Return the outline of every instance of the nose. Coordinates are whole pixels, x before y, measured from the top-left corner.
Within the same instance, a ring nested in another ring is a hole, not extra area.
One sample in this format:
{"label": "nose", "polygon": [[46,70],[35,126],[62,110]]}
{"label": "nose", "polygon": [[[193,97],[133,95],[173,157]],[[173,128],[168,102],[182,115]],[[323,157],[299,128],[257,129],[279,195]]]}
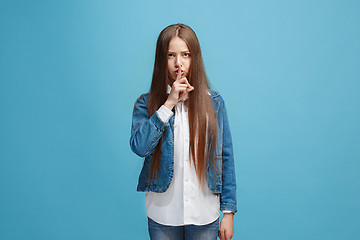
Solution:
{"label": "nose", "polygon": [[177,69],[180,65],[181,67],[181,56],[177,55],[175,65],[175,66]]}

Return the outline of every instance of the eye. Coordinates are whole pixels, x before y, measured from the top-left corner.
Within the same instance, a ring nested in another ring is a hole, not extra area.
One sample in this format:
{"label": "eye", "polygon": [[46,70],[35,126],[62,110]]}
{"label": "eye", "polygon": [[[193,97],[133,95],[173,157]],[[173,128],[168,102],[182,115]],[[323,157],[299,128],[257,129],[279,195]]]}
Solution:
{"label": "eye", "polygon": [[182,56],[186,57],[190,57],[191,56],[190,53],[184,53],[184,55]]}
{"label": "eye", "polygon": [[170,58],[174,57],[176,56],[172,53],[169,53],[168,56]]}

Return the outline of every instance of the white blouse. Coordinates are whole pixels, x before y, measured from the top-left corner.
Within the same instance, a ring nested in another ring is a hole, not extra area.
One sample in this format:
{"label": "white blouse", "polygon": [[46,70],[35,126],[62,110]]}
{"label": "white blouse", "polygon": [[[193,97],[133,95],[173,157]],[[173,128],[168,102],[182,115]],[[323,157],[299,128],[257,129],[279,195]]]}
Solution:
{"label": "white blouse", "polygon": [[[165,193],[146,192],[146,198],[147,216],[153,220],[163,225],[178,226],[191,224],[198,225],[206,225],[216,220],[220,214],[220,204],[219,196],[215,194],[209,189],[207,180],[200,186],[194,167],[190,165],[189,143],[189,133],[188,112],[184,102],[180,101],[175,105],[174,140],[174,174],[170,185]],[[162,105],[156,113],[163,122],[167,123],[174,112]]]}

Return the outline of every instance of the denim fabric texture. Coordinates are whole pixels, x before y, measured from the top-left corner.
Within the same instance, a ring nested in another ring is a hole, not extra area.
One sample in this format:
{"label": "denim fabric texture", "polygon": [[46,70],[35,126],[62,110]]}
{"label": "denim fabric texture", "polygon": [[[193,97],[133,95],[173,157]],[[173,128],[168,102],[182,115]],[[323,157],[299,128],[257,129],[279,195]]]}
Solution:
{"label": "denim fabric texture", "polygon": [[182,240],[186,239],[187,240],[216,240],[218,235],[219,227],[219,218],[210,224],[197,226],[197,225],[173,226],[168,226],[160,224],[156,222],[149,218],[148,219],[148,227],[149,235],[151,240]]}
{"label": "denim fabric texture", "polygon": [[[173,115],[167,123],[163,123],[159,118],[156,113],[149,117],[147,105],[148,103],[148,94],[143,94],[137,100],[134,106],[130,142],[130,146],[133,152],[145,159],[138,181],[137,191],[145,192],[148,191],[161,193],[166,191],[172,181],[174,161],[174,123],[175,115]],[[218,92],[210,91],[213,104],[218,120],[218,129],[215,166],[212,166],[213,162],[209,161],[208,168],[208,187],[216,194],[220,194],[220,210],[226,210],[237,211],[236,196],[236,183],[233,151],[232,140],[224,101]],[[159,142],[162,136],[161,147],[161,165],[158,178],[156,177],[148,183],[148,179],[153,151]]]}

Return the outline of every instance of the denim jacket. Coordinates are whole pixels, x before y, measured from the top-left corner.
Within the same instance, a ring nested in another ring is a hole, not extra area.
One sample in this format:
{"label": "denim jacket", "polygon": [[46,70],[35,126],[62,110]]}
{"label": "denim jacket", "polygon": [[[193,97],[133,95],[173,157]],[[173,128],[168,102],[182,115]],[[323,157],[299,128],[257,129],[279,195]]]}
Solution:
{"label": "denim jacket", "polygon": [[[160,120],[156,112],[149,118],[147,105],[148,103],[148,94],[143,94],[137,100],[134,106],[132,121],[130,144],[132,151],[141,157],[146,157],[138,181],[137,191],[165,192],[171,183],[173,175],[174,157],[174,125],[175,113],[166,124]],[[214,91],[210,91],[212,102],[218,118],[218,129],[215,166],[209,160],[207,175],[209,188],[216,194],[220,194],[220,210],[226,210],[237,211],[236,200],[236,183],[234,161],[232,140],[224,101],[220,94]],[[158,178],[156,177],[148,184],[148,179],[153,151],[157,145],[162,136],[161,151],[161,164]]]}

